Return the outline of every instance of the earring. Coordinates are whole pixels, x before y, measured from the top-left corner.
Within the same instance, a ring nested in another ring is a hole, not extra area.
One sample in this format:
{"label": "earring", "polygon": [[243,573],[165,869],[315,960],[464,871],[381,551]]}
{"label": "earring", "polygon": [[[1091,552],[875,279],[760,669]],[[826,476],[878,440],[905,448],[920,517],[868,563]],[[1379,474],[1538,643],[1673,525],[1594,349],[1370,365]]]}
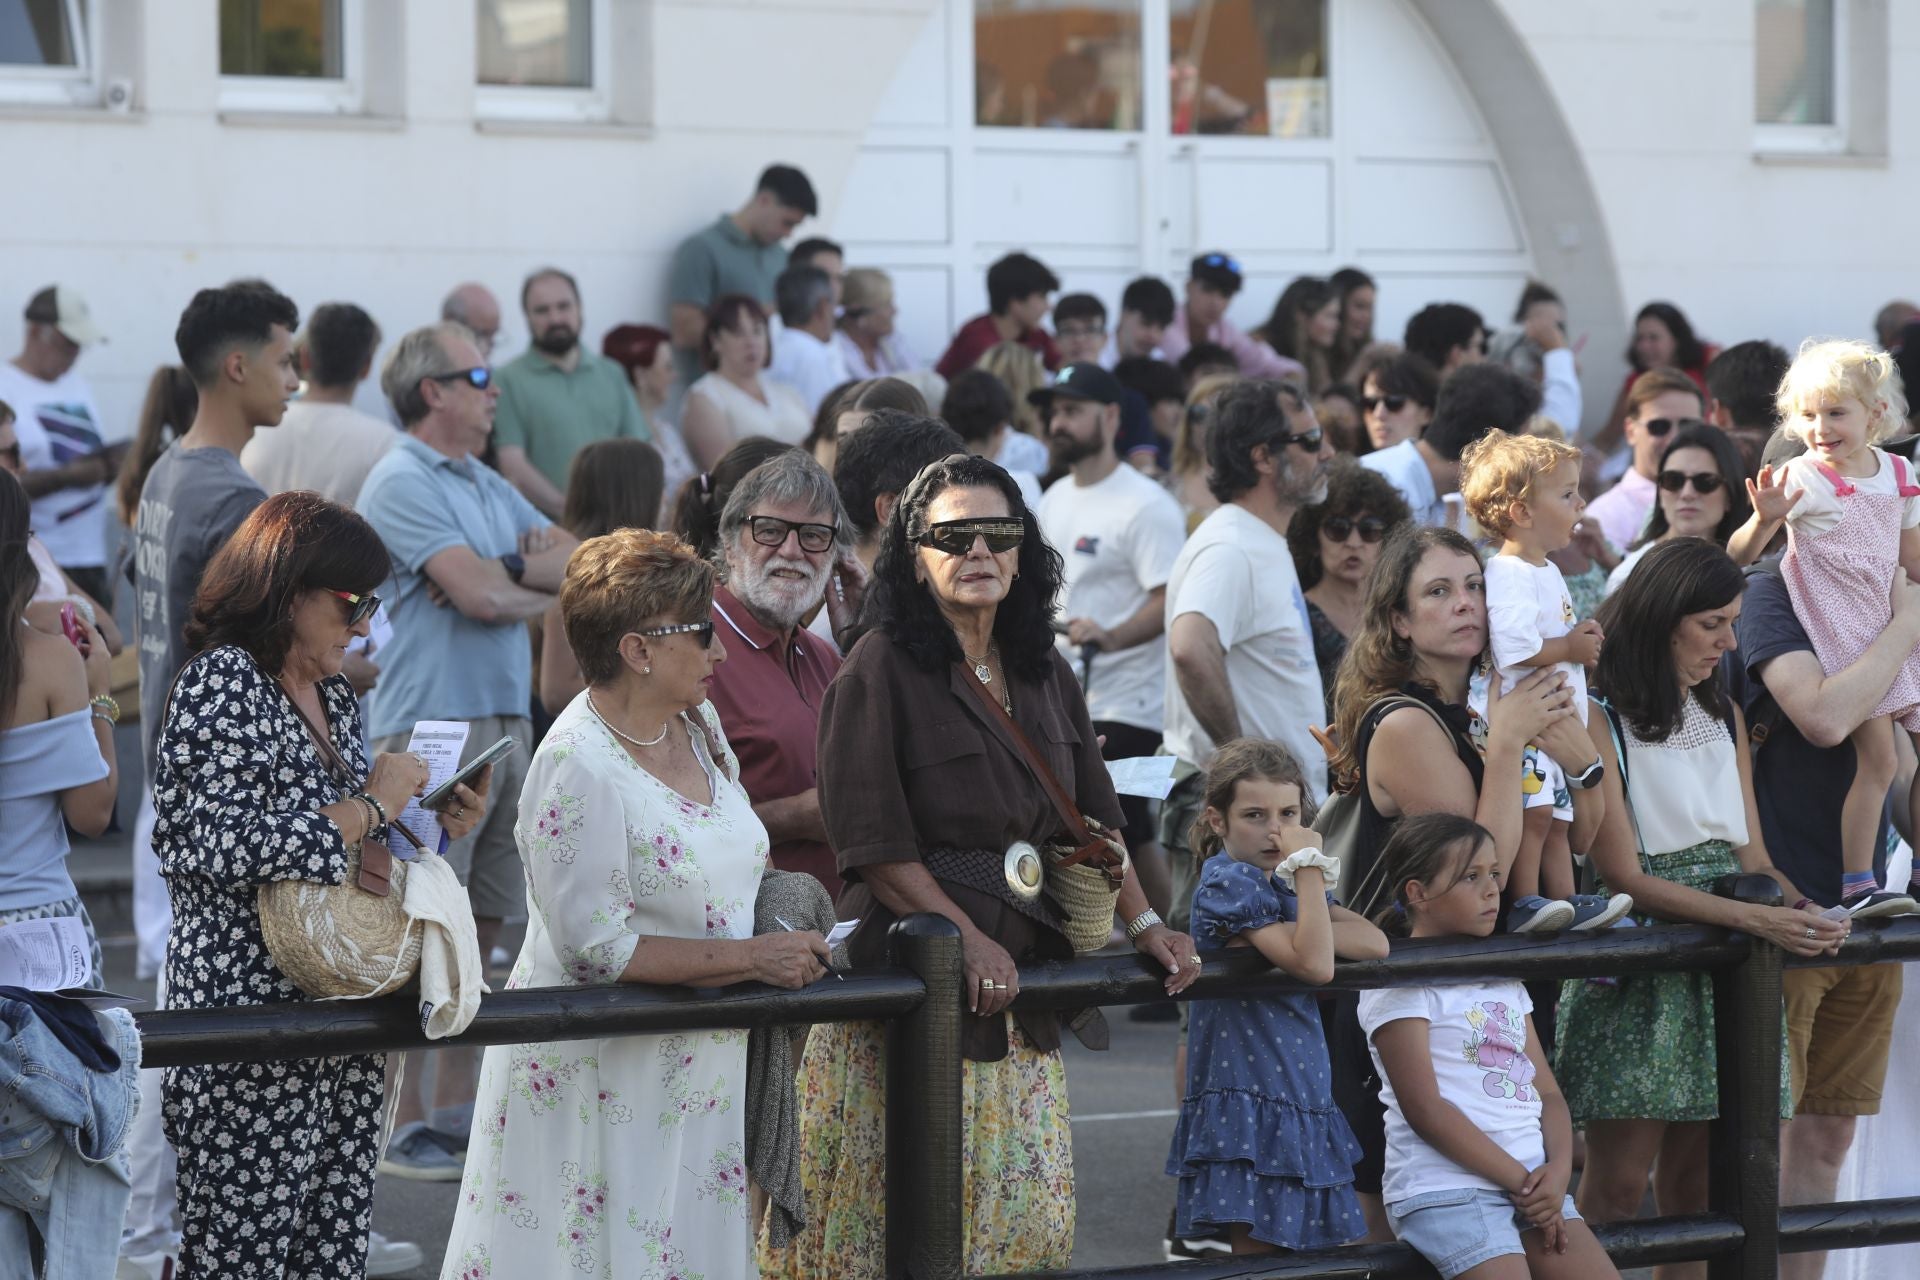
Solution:
{"label": "earring", "polygon": [[651,666],[645,666],[642,670],[642,675],[650,675],[651,671]]}

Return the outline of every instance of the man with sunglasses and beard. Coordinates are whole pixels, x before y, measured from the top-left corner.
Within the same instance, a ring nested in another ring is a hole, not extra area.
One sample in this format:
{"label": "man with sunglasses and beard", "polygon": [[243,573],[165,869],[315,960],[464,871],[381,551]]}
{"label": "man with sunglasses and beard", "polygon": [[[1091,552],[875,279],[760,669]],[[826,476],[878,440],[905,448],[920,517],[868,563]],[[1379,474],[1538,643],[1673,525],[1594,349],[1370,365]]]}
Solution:
{"label": "man with sunglasses and beard", "polygon": [[[1165,581],[1185,540],[1185,519],[1176,501],[1160,486],[1118,456],[1123,387],[1115,376],[1093,362],[1064,366],[1051,383],[1028,396],[1044,417],[1053,464],[1069,473],[1044,493],[1034,512],[1044,535],[1065,560],[1062,608],[1066,627],[1057,644],[1071,669],[1081,677],[1094,729],[1107,738],[1102,755],[1111,760],[1153,755],[1160,749],[1164,710]],[[1146,800],[1122,795],[1123,834],[1139,868],[1143,888],[1157,910],[1169,909],[1169,890],[1163,857],[1152,839]]]}
{"label": "man with sunglasses and beard", "polygon": [[568,476],[575,453],[590,443],[613,438],[653,439],[621,365],[580,346],[583,313],[576,279],[555,266],[535,270],[523,284],[521,300],[531,339],[530,349],[498,370],[498,406],[493,429],[499,471],[549,520],[561,517]]}
{"label": "man with sunglasses and beard", "polygon": [[1624,434],[1631,451],[1631,464],[1615,485],[1589,503],[1584,518],[1588,524],[1597,523],[1609,542],[1616,548],[1626,549],[1638,540],[1655,503],[1660,460],[1675,423],[1705,416],[1701,391],[1689,376],[1673,368],[1653,368],[1641,374],[1628,393]]}
{"label": "man with sunglasses and beard", "polygon": [[815,764],[821,698],[842,662],[834,646],[802,624],[824,600],[837,634],[853,618],[862,597],[866,573],[852,554],[852,531],[831,476],[807,454],[794,449],[760,465],[734,487],[720,516],[719,533],[726,582],[714,591],[713,620],[730,657],[714,671],[710,696],[740,767],[740,781],[769,834],[771,862],[777,869],[814,875],[837,898],[842,884],[821,818]]}
{"label": "man with sunglasses and beard", "polygon": [[[418,721],[462,721],[469,725],[461,765],[505,735],[519,745],[493,765],[492,794],[498,798],[473,832],[449,845],[444,854],[469,894],[484,968],[505,919],[524,911],[524,877],[514,837],[518,801],[534,745],[531,721],[532,663],[528,620],[543,615],[559,590],[576,538],[553,525],[506,480],[478,460],[493,427],[498,388],[471,334],[456,323],[414,329],[397,343],[382,372],[381,384],[405,432],[369,474],[356,504],[392,556],[392,576],[383,590],[394,634],[382,651],[380,691],[369,711],[368,730],[376,752],[405,751]],[[459,1179],[475,1080],[473,1051],[455,1048],[438,1054],[433,1114],[423,1120],[414,1090],[403,1094],[381,1173],[423,1180]]]}

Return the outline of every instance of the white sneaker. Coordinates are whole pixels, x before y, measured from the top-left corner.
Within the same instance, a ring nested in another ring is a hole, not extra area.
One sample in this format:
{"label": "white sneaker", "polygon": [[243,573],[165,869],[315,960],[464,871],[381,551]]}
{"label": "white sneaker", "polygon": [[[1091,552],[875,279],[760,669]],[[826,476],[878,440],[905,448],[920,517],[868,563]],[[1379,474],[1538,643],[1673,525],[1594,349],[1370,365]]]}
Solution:
{"label": "white sneaker", "polygon": [[118,1260],[113,1280],[173,1280],[178,1259],[173,1253],[164,1251],[145,1254],[121,1256]]}
{"label": "white sneaker", "polygon": [[374,1230],[370,1236],[365,1275],[369,1278],[397,1276],[419,1267],[424,1262],[424,1253],[418,1245],[410,1242],[393,1240]]}

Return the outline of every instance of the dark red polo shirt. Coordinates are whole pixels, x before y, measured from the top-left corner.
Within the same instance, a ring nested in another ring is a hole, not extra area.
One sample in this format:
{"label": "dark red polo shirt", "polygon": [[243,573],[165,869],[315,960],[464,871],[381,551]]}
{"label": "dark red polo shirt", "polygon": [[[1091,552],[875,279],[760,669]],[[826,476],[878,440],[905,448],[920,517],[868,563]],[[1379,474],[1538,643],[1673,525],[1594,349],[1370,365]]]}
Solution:
{"label": "dark red polo shirt", "polygon": [[[974,367],[988,350],[1002,341],[991,314],[983,314],[968,321],[956,332],[948,348],[936,365],[936,373],[949,380]],[[1057,370],[1062,360],[1050,334],[1037,326],[1020,335],[1017,341],[1037,352],[1048,370]]]}
{"label": "dark red polo shirt", "polygon": [[[731,747],[740,760],[742,785],[756,804],[793,796],[815,787],[819,711],[824,691],[840,667],[841,658],[828,642],[799,626],[783,649],[779,635],[762,626],[725,587],[717,587],[714,599],[714,622],[729,656],[716,670],[711,697]],[[822,881],[837,901],[841,887],[834,854],[825,842],[803,840],[775,843],[770,850],[775,868],[812,874]]]}

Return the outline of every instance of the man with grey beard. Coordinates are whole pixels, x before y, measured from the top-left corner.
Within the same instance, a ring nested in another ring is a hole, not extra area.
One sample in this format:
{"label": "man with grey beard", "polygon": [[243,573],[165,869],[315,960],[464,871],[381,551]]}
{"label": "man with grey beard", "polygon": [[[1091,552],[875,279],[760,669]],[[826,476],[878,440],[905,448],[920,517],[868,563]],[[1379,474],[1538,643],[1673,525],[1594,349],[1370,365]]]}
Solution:
{"label": "man with grey beard", "polygon": [[718,536],[726,585],[715,588],[713,619],[729,657],[713,671],[711,699],[740,765],[740,780],[769,834],[771,863],[779,869],[812,874],[837,898],[841,886],[833,852],[826,842],[816,787],[816,743],[821,697],[841,663],[833,645],[801,624],[825,599],[836,633],[852,620],[864,591],[865,572],[851,554],[852,532],[831,477],[804,452],[785,452],[754,470],[734,488],[721,515]]}

